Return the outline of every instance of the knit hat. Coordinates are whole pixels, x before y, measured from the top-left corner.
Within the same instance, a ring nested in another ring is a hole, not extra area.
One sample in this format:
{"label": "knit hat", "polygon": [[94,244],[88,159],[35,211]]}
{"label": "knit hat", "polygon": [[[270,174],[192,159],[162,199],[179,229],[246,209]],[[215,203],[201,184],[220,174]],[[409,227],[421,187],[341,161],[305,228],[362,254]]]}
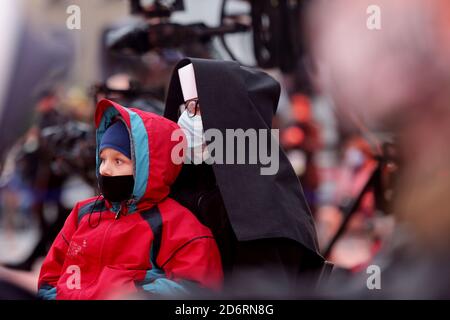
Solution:
{"label": "knit hat", "polygon": [[129,132],[122,121],[117,121],[107,128],[101,139],[100,147],[99,152],[106,148],[111,148],[117,151],[122,153],[130,159],[131,159],[131,152]]}

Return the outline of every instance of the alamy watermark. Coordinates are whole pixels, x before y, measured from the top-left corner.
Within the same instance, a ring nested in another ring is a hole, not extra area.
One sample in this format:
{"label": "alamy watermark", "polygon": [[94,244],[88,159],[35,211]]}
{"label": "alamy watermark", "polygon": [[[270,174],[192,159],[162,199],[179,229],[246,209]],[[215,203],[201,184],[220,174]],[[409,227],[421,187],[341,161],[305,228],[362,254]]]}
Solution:
{"label": "alamy watermark", "polygon": [[367,7],[366,13],[369,15],[366,22],[366,25],[369,30],[381,30],[382,26],[381,15],[381,10],[380,6],[376,5],[371,5]]}
{"label": "alamy watermark", "polygon": [[81,28],[81,8],[77,5],[71,5],[67,7],[66,12],[68,16],[66,20],[66,27],[70,30],[80,30]]}
{"label": "alamy watermark", "polygon": [[[180,141],[172,150],[171,157],[174,164],[188,163],[199,164],[203,162],[210,164],[238,164],[261,165],[260,172],[261,175],[275,175],[279,169],[279,129],[226,129],[224,134],[220,129],[207,129],[206,131],[191,135],[185,133],[184,129],[174,130],[171,137],[172,141]],[[187,154],[183,156],[184,144],[181,139],[184,135],[192,140],[187,142],[191,147],[186,150]],[[192,128],[194,131],[203,129]]]}
{"label": "alamy watermark", "polygon": [[369,290],[380,290],[381,288],[381,270],[379,266],[375,265],[371,265],[367,267],[366,272],[366,273],[371,275],[366,279],[366,285]]}
{"label": "alamy watermark", "polygon": [[81,288],[81,270],[79,266],[75,265],[71,265],[67,267],[66,272],[66,273],[71,275],[66,279],[66,285],[69,290],[80,290]]}

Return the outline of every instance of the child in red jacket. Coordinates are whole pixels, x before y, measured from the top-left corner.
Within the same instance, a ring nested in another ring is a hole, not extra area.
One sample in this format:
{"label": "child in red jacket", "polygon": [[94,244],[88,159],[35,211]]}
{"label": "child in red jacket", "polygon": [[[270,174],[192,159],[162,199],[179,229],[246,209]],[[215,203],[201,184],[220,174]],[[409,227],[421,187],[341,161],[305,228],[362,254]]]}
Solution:
{"label": "child in red jacket", "polygon": [[102,196],[96,197],[79,202],[68,217],[64,226],[54,242],[43,264],[38,283],[39,297],[46,299],[102,299],[119,296],[123,297],[141,290],[159,295],[186,294],[194,283],[202,288],[219,289],[223,278],[219,252],[210,230],[201,224],[190,211],[168,197],[170,187],[180,172],[181,164],[175,164],[171,158],[172,148],[180,142],[171,140],[172,133],[179,128],[175,123],[154,114],[131,108],[125,108],[109,100],[101,100],[98,105],[95,116],[97,132],[97,173]]}

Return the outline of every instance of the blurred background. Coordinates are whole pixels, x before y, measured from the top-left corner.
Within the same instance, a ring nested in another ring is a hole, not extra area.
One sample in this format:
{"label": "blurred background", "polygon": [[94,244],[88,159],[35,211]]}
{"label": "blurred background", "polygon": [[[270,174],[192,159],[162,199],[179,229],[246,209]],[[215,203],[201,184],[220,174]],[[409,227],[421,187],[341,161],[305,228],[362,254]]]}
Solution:
{"label": "blurred background", "polygon": [[[335,271],[350,276],[360,274],[401,234],[417,238],[422,252],[447,246],[450,212],[446,195],[449,190],[449,159],[446,144],[449,126],[448,107],[450,68],[450,6],[443,0],[419,1],[392,0],[355,1],[345,0],[79,0],[3,0],[0,4],[1,43],[0,48],[0,264],[12,269],[35,273],[74,204],[96,192],[93,116],[96,102],[103,97],[159,114],[163,113],[165,94],[173,66],[185,56],[239,61],[243,65],[264,69],[282,84],[282,94],[273,126],[280,129],[280,141],[302,185],[315,219],[321,250],[326,259],[335,264]],[[405,233],[399,231],[399,225],[408,227]]]}

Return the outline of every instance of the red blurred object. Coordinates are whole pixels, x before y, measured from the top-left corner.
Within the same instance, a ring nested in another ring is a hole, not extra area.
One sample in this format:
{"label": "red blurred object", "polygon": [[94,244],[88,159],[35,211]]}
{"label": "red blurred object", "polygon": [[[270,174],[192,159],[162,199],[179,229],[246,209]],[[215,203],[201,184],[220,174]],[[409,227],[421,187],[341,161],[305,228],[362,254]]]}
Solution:
{"label": "red blurred object", "polygon": [[304,132],[301,128],[295,126],[287,128],[283,131],[281,139],[282,143],[282,145],[286,148],[291,148],[300,146],[304,141],[305,137],[305,133]]}
{"label": "red blurred object", "polygon": [[294,94],[291,99],[292,103],[292,110],[293,116],[295,121],[300,122],[309,122],[311,119],[311,105],[309,97],[305,95],[299,94]]}

